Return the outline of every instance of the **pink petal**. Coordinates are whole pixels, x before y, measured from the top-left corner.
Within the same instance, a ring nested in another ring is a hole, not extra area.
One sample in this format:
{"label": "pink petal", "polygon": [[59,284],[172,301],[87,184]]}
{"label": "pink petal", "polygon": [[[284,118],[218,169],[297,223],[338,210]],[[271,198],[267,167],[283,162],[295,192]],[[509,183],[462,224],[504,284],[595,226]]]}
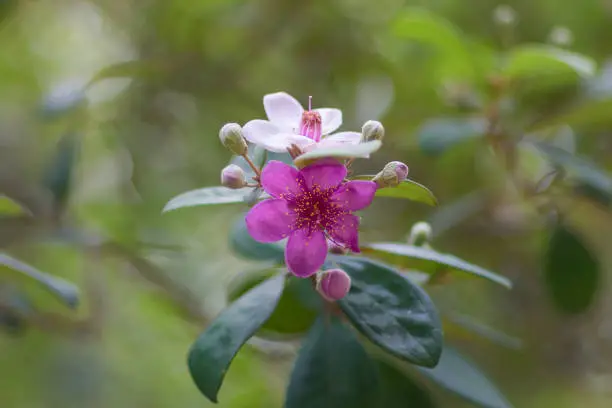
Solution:
{"label": "pink petal", "polygon": [[344,244],[352,251],[357,253],[360,252],[358,240],[358,235],[359,217],[351,214],[345,214],[339,218],[333,228],[327,231],[332,239],[339,244]]}
{"label": "pink petal", "polygon": [[336,160],[331,158],[320,160],[303,168],[300,172],[305,182],[307,188],[310,189],[317,187],[324,189],[336,187],[343,181],[347,174],[347,170],[345,166]]}
{"label": "pink petal", "polygon": [[286,201],[279,199],[269,199],[256,204],[247,214],[245,218],[247,229],[250,235],[257,241],[266,243],[278,241],[288,236],[291,232],[291,226],[295,221],[295,216],[289,211]]}
{"label": "pink petal", "polygon": [[372,181],[366,181],[356,180],[345,183],[333,194],[332,198],[339,203],[346,209],[350,211],[357,211],[367,207],[371,204],[377,189],[377,184]]}
{"label": "pink petal", "polygon": [[322,108],[318,109],[313,109],[320,114],[322,121],[322,134],[328,134],[334,131],[340,127],[342,123],[342,113],[339,109],[329,108]]}
{"label": "pink petal", "polygon": [[318,230],[310,232],[308,229],[301,229],[293,232],[288,239],[285,255],[285,260],[288,268],[294,275],[304,278],[313,275],[324,263],[326,258],[327,252],[326,238],[323,232]]}
{"label": "pink petal", "polygon": [[261,176],[261,182],[265,192],[276,198],[282,197],[282,194],[292,193],[296,194],[301,191],[300,184],[300,176],[298,170],[282,162],[274,160],[270,160],[263,169]]}
{"label": "pink petal", "polygon": [[284,92],[279,92],[265,95],[263,99],[264,108],[269,120],[278,126],[287,130],[291,129],[292,132],[295,132],[300,123],[303,111],[304,111],[300,103],[292,96]]}

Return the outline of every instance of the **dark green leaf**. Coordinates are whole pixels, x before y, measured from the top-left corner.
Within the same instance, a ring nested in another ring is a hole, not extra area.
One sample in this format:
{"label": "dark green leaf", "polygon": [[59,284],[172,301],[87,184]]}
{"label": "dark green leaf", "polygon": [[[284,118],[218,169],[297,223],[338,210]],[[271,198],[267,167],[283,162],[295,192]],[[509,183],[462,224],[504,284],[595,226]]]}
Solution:
{"label": "dark green leaf", "polygon": [[429,248],[419,247],[398,243],[374,243],[372,244],[362,245],[362,251],[367,254],[379,257],[385,261],[425,272],[434,273],[444,268],[452,270],[462,271],[492,281],[508,288],[512,287],[511,281],[505,277],[494,273],[483,268],[469,263],[453,255],[441,253]]}
{"label": "dark green leaf", "polygon": [[440,154],[452,146],[467,140],[483,136],[486,130],[486,121],[480,118],[439,118],[426,121],[417,131],[417,135],[420,147],[423,152],[427,154],[434,155]]}
{"label": "dark green leaf", "polygon": [[282,293],[285,280],[285,276],[279,275],[260,284],[248,292],[224,310],[199,337],[189,350],[188,364],[191,375],[199,390],[211,401],[217,402],[217,395],[227,371],[234,357],[243,345],[268,319],[272,314]]}
{"label": "dark green leaf", "polygon": [[[274,339],[280,336],[291,336],[300,335],[308,331],[316,319],[321,306],[321,299],[312,286],[312,280],[289,276],[282,294],[274,311],[270,317],[261,327],[257,335],[261,337]],[[239,275],[231,284],[228,293],[229,300],[234,301],[252,288],[280,271],[279,269],[266,269]]]}
{"label": "dark green leaf", "polygon": [[387,363],[379,362],[378,367],[381,380],[382,396],[382,400],[374,408],[432,408],[436,406],[428,391],[412,379]]}
{"label": "dark green leaf", "polygon": [[248,259],[281,263],[284,261],[284,245],[280,243],[261,243],[256,241],[251,237],[246,228],[245,218],[242,214],[235,222],[230,233],[230,244],[233,250],[239,255]]}
{"label": "dark green leaf", "polygon": [[164,207],[162,212],[167,212],[178,209],[188,207],[204,205],[224,204],[233,203],[243,203],[245,195],[249,193],[252,189],[251,188],[231,189],[224,187],[208,187],[205,188],[193,190],[180,194],[169,201]]}
{"label": "dark green leaf", "polygon": [[305,153],[299,156],[295,160],[295,164],[299,166],[304,166],[315,160],[327,157],[332,157],[340,159],[347,158],[367,158],[372,153],[378,150],[382,145],[381,141],[376,140],[354,145],[349,145],[334,147],[324,147],[318,148],[310,152]]}
{"label": "dark green leaf", "polygon": [[58,211],[62,209],[68,199],[74,170],[76,163],[79,146],[78,134],[70,133],[61,138],[56,150],[56,154],[44,175],[43,182],[43,186],[50,190],[53,196],[56,210]]}
{"label": "dark green leaf", "polygon": [[29,265],[6,254],[0,253],[0,265],[4,266],[13,271],[18,272],[24,276],[37,282],[61,300],[71,308],[76,308],[79,302],[79,292],[76,286],[62,279],[48,275]]}
{"label": "dark green leaf", "polygon": [[[407,179],[396,187],[382,188],[377,190],[376,195],[378,197],[401,198],[419,202],[433,206],[438,205],[437,200],[433,193],[426,187],[412,180]],[[375,176],[371,175],[362,175],[351,178],[355,180],[370,180]]]}
{"label": "dark green leaf", "polygon": [[13,200],[5,195],[0,194],[0,217],[9,217],[27,215],[32,215],[30,211],[25,207],[21,204],[14,200]]}
{"label": "dark green leaf", "polygon": [[379,385],[377,367],[367,354],[353,333],[336,318],[331,317],[329,321],[318,320],[305,340],[295,363],[286,395],[285,408],[370,408],[377,407],[377,398],[379,394]]}
{"label": "dark green leaf", "polygon": [[585,312],[593,302],[601,279],[599,263],[597,259],[573,232],[563,225],[558,225],[553,232],[549,242],[545,259],[544,275],[548,290],[556,306],[563,312],[571,314]]}
{"label": "dark green leaf", "polygon": [[349,294],[339,302],[342,309],[356,328],[375,344],[392,354],[414,364],[433,367],[437,364],[442,348],[442,330],[439,316],[429,296],[419,287],[386,265],[364,258],[342,257],[333,257],[334,261],[351,276],[352,284]]}
{"label": "dark green leaf", "polygon": [[490,408],[511,408],[510,404],[492,382],[470,361],[453,348],[449,346],[445,346],[438,366],[432,369],[417,367],[420,372],[444,388],[462,397],[483,407]]}

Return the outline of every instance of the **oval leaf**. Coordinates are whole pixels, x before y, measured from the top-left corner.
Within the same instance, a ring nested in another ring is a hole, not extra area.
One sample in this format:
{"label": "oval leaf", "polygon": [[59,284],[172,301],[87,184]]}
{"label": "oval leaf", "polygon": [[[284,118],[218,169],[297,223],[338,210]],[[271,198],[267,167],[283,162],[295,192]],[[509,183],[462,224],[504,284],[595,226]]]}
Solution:
{"label": "oval leaf", "polygon": [[378,140],[352,145],[333,147],[326,147],[318,148],[310,152],[298,156],[295,160],[295,164],[299,167],[305,166],[311,162],[322,158],[331,157],[340,159],[349,158],[368,158],[370,154],[378,150],[383,144]]}
{"label": "oval leaf", "polygon": [[230,234],[230,246],[237,254],[248,259],[281,263],[284,261],[284,245],[278,242],[272,243],[261,243],[253,239],[247,231],[244,214],[235,221]]}
{"label": "oval leaf", "polygon": [[492,281],[508,288],[512,288],[512,284],[509,279],[478,266],[469,263],[453,255],[441,253],[429,248],[417,247],[405,244],[384,242],[364,245],[361,248],[364,253],[371,254],[391,263],[396,264],[425,272],[435,273],[444,268],[462,271]]}
{"label": "oval leaf", "polygon": [[563,225],[559,225],[555,229],[550,239],[545,260],[544,273],[546,284],[555,304],[561,311],[571,314],[584,312],[593,303],[600,281],[600,266],[597,259],[585,246],[577,236]]}
{"label": "oval leaf", "polygon": [[420,408],[432,408],[436,406],[428,391],[412,379],[389,364],[383,362],[379,362],[378,367],[381,380],[381,387],[382,399],[378,405],[371,408],[405,408],[409,407]]}
{"label": "oval leaf", "polygon": [[30,211],[27,208],[16,201],[10,198],[5,195],[0,194],[0,217],[9,217],[27,215],[32,215]]}
{"label": "oval leaf", "polygon": [[[289,276],[282,294],[274,311],[270,317],[261,327],[257,334],[258,337],[274,339],[279,337],[300,335],[307,332],[314,322],[321,307],[321,299],[315,291],[310,280]],[[279,273],[279,269],[265,269],[238,275],[231,283],[228,292],[228,301],[234,301],[254,287],[272,276]]]}
{"label": "oval leaf", "polygon": [[436,155],[443,153],[447,149],[461,142],[480,137],[484,135],[486,131],[486,121],[481,118],[439,118],[426,121],[416,132],[420,148],[425,154]]}
{"label": "oval leaf", "polygon": [[377,407],[376,403],[379,395],[379,384],[376,365],[371,360],[353,333],[336,318],[330,318],[330,322],[319,319],[312,328],[304,342],[294,366],[286,396],[285,408],[370,408]]}
{"label": "oval leaf", "polygon": [[[395,187],[381,188],[376,191],[376,196],[378,197],[401,198],[419,202],[429,205],[434,206],[438,204],[437,200],[433,193],[426,187],[412,180],[407,179],[397,186]],[[354,180],[372,180],[374,176],[372,175],[362,175],[351,178]]]}
{"label": "oval leaf", "polygon": [[79,302],[79,291],[76,286],[60,278],[48,275],[29,265],[6,254],[0,253],[0,265],[2,265],[13,271],[19,272],[24,275],[40,284],[71,308],[76,308]]}
{"label": "oval leaf", "polygon": [[349,294],[338,303],[355,327],[371,341],[388,352],[411,363],[433,368],[437,363],[442,350],[442,330],[439,316],[429,296],[419,287],[386,265],[365,258],[335,257],[335,261],[351,276],[352,284]]}
{"label": "oval leaf", "polygon": [[445,346],[439,364],[433,369],[418,367],[420,372],[444,388],[462,397],[483,407],[490,408],[511,408],[510,404],[492,382],[472,363],[450,346]]}
{"label": "oval leaf", "polygon": [[245,195],[251,192],[252,188],[232,189],[224,187],[208,187],[206,188],[192,190],[181,194],[171,199],[164,207],[162,212],[167,212],[181,208],[204,205],[224,204],[233,203],[243,203]]}
{"label": "oval leaf", "polygon": [[279,275],[264,282],[252,289],[223,311],[198,338],[189,351],[188,364],[191,375],[199,390],[212,402],[217,402],[217,395],[227,371],[234,357],[242,346],[268,319],[272,314],[282,293],[285,280],[285,276]]}

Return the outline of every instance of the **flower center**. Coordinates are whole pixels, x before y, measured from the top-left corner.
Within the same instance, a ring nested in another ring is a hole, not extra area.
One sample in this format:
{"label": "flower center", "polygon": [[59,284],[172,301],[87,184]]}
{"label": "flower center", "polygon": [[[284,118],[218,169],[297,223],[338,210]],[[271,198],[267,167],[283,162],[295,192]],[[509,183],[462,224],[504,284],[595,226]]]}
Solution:
{"label": "flower center", "polygon": [[330,229],[337,221],[340,216],[346,213],[344,209],[339,203],[332,199],[332,195],[337,188],[330,188],[324,189],[315,183],[309,191],[305,191],[297,196],[290,202],[290,206],[297,217],[295,222],[294,229],[309,229],[309,231]]}
{"label": "flower center", "polygon": [[309,107],[308,111],[303,112],[299,131],[300,135],[305,136],[317,142],[321,141],[322,131],[322,120],[321,115],[317,112],[312,110],[312,97],[309,97]]}

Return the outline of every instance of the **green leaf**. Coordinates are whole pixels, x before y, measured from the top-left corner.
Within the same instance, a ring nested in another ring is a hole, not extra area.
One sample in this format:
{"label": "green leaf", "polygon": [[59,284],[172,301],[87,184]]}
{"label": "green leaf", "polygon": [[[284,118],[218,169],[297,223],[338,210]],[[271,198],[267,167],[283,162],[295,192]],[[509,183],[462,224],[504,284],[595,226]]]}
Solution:
{"label": "green leaf", "polygon": [[509,335],[487,325],[468,315],[456,313],[449,313],[444,316],[444,320],[462,328],[481,337],[489,340],[497,344],[508,348],[517,350],[522,348],[523,346],[521,339]]}
{"label": "green leaf", "polygon": [[198,388],[211,402],[217,402],[217,395],[230,364],[241,347],[268,319],[272,314],[282,293],[285,280],[285,275],[278,275],[258,285],[224,310],[198,338],[189,351],[188,364],[191,375]]}
{"label": "green leaf", "polygon": [[204,205],[211,205],[235,203],[243,203],[245,195],[249,193],[252,189],[251,188],[231,189],[224,187],[209,187],[188,191],[172,198],[164,207],[162,212],[167,212],[178,209],[188,207]]}
{"label": "green leaf", "polygon": [[245,258],[260,261],[268,261],[280,263],[284,262],[284,245],[278,242],[272,243],[261,243],[253,239],[248,232],[246,227],[245,216],[241,215],[234,223],[230,233],[230,246],[237,254]]}
{"label": "green leaf", "polygon": [[586,159],[572,155],[563,149],[541,142],[533,143],[540,152],[541,152],[553,163],[564,168],[568,177],[576,180],[581,184],[589,186],[603,198],[605,203],[612,199],[612,178],[606,173],[598,168],[592,163]]}
{"label": "green leaf", "polygon": [[377,407],[376,403],[379,395],[379,384],[377,368],[353,333],[336,318],[330,317],[328,322],[320,318],[313,327],[305,340],[295,363],[286,395],[285,408],[372,408]]}
{"label": "green leaf", "polygon": [[432,408],[436,406],[428,391],[411,378],[387,363],[379,362],[378,366],[381,383],[382,400],[378,404],[371,408],[404,408],[408,407],[415,408]]}
{"label": "green leaf", "polygon": [[612,110],[612,99],[606,98],[602,99],[587,99],[574,104],[571,108],[566,109],[553,117],[539,120],[532,124],[529,130],[534,131],[545,129],[554,126],[562,124],[567,124],[577,128],[593,131],[599,130],[604,131],[608,130],[612,122],[612,117],[610,113]]}
{"label": "green leaf", "polygon": [[483,268],[469,263],[453,255],[441,253],[429,248],[411,246],[406,244],[396,243],[384,242],[364,245],[361,248],[365,254],[379,257],[385,261],[425,272],[434,273],[444,269],[456,270],[466,272],[475,276],[483,278],[499,284],[509,289],[513,287],[510,280],[505,277],[494,273]]}
{"label": "green leaf", "polygon": [[[304,334],[314,323],[322,305],[321,299],[312,286],[311,280],[297,278],[289,275],[282,294],[274,311],[270,317],[261,327],[256,336],[274,339],[279,337],[294,336]],[[228,300],[232,302],[257,285],[281,271],[280,269],[270,268],[238,275],[230,284],[228,291]]]}
{"label": "green leaf", "polygon": [[77,308],[79,301],[79,291],[76,286],[69,282],[59,278],[45,274],[32,266],[27,264],[4,253],[0,253],[0,265],[5,267],[13,271],[18,272],[30,279],[35,281],[41,285],[71,308]]}
{"label": "green leaf", "polygon": [[9,217],[27,215],[32,215],[30,211],[26,207],[14,200],[5,195],[0,194],[0,217]]}
{"label": "green leaf", "polygon": [[[408,178],[396,187],[390,187],[378,189],[376,193],[376,197],[402,198],[423,203],[428,205],[435,206],[438,204],[437,200],[433,193],[426,187]],[[373,175],[359,175],[361,176],[352,177],[353,180],[372,180]]]}
{"label": "green leaf", "polygon": [[49,165],[44,175],[42,182],[43,186],[50,190],[53,196],[56,211],[60,211],[66,203],[69,197],[73,174],[76,163],[79,146],[78,134],[72,133],[67,133],[60,141],[57,147],[55,156]]}
{"label": "green leaf", "polygon": [[539,87],[548,86],[561,86],[577,82],[581,78],[594,76],[596,69],[596,64],[594,60],[586,56],[550,46],[536,44],[538,45],[522,45],[512,50],[507,57],[505,68],[502,73],[515,80],[529,80],[534,85]]}
{"label": "green leaf", "polygon": [[455,145],[465,141],[483,136],[486,131],[486,121],[481,118],[437,118],[426,121],[416,132],[419,141],[420,149],[425,153],[431,155],[437,155],[442,153],[447,149]]}
{"label": "green leaf", "polygon": [[464,357],[452,347],[446,345],[439,363],[435,368],[431,369],[420,367],[416,367],[420,372],[444,388],[478,405],[488,408],[510,408],[511,405],[493,383],[470,361]]}
{"label": "green leaf", "polygon": [[166,69],[167,62],[162,63],[159,61],[132,60],[117,63],[103,68],[95,75],[90,80],[86,87],[88,88],[100,81],[105,79],[122,78],[147,77],[158,75]]}
{"label": "green leaf", "polygon": [[599,285],[601,280],[599,263],[597,259],[576,235],[564,225],[558,225],[553,232],[550,239],[545,257],[544,274],[546,285],[554,303],[562,311],[569,314],[581,313],[587,310],[594,300]]}
{"label": "green leaf", "polygon": [[377,140],[367,142],[354,145],[350,145],[334,147],[323,147],[301,155],[296,158],[294,162],[298,167],[302,167],[313,161],[323,158],[332,157],[340,159],[349,158],[368,158],[370,154],[378,150],[382,145],[381,141]]}
{"label": "green leaf", "polygon": [[338,303],[354,326],[372,342],[393,355],[414,364],[433,367],[437,364],[442,350],[442,331],[440,319],[434,305],[427,294],[419,287],[386,265],[365,258],[343,257],[332,257],[335,262],[351,276],[352,284],[349,294]]}

